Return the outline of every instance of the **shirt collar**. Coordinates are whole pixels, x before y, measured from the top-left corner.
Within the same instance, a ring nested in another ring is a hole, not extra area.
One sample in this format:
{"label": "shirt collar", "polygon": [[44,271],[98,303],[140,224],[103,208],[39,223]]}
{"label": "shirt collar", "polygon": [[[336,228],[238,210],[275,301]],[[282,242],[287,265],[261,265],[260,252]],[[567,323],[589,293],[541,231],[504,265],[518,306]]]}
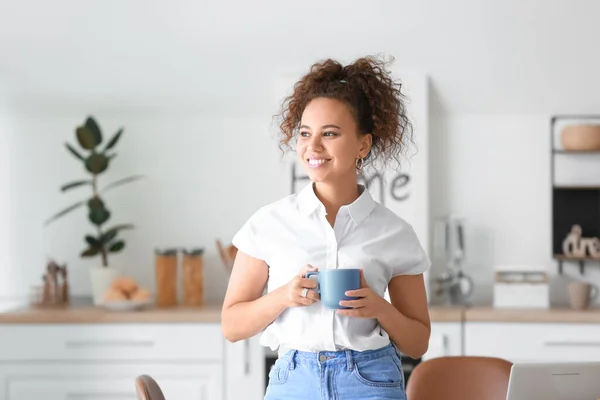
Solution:
{"label": "shirt collar", "polygon": [[[349,214],[355,225],[359,225],[371,212],[375,206],[375,202],[370,193],[365,187],[364,185],[359,184],[359,188],[360,196],[352,203],[341,208],[348,208]],[[311,182],[300,191],[297,197],[297,202],[299,210],[305,215],[309,215],[315,211],[322,204],[316,195],[314,191],[313,183]]]}
{"label": "shirt collar", "polygon": [[305,215],[309,215],[317,209],[322,204],[314,192],[313,182],[311,182],[303,188],[299,193],[297,197],[297,202],[299,210]]}

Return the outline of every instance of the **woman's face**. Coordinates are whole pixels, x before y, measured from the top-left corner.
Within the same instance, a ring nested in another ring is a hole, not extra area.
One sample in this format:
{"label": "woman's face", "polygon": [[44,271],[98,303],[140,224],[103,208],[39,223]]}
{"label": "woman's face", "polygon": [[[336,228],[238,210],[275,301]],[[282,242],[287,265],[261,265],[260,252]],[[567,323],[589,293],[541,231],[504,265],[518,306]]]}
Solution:
{"label": "woman's face", "polygon": [[365,158],[371,146],[371,134],[360,135],[356,122],[348,106],[340,101],[327,98],[316,98],[307,105],[302,116],[298,139],[296,145],[296,150],[302,164],[312,182],[335,182],[350,176],[356,176],[356,158]]}

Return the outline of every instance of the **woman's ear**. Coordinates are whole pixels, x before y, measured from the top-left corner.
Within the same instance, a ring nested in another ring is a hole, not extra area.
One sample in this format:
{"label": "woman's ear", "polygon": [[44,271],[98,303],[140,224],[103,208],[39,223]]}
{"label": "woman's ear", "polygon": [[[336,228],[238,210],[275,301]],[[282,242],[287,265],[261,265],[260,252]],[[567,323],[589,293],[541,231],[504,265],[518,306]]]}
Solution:
{"label": "woman's ear", "polygon": [[361,140],[361,144],[359,149],[359,153],[361,158],[365,158],[368,154],[371,149],[372,145],[372,134],[369,133],[367,134],[362,135]]}

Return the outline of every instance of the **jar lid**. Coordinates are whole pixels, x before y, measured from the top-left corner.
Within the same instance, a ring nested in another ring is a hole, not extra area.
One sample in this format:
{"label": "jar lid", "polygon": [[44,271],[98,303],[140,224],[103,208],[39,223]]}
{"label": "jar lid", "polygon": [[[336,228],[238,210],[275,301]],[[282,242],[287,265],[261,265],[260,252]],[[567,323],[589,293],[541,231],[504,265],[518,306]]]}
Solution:
{"label": "jar lid", "polygon": [[184,254],[189,255],[195,256],[199,256],[203,254],[205,250],[204,247],[197,247],[199,248],[184,249],[183,252]]}
{"label": "jar lid", "polygon": [[169,256],[176,256],[178,252],[178,249],[176,248],[166,248],[162,249],[158,248],[154,250],[156,255]]}

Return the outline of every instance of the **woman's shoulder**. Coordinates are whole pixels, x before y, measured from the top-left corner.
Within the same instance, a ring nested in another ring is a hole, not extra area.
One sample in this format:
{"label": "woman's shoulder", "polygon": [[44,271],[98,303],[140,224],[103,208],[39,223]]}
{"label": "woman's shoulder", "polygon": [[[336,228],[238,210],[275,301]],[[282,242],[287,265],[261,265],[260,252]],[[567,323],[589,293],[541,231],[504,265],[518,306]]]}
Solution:
{"label": "woman's shoulder", "polygon": [[412,224],[405,219],[385,206],[380,203],[376,202],[372,214],[372,218],[371,218],[373,222],[388,229],[400,231],[409,231],[413,230]]}
{"label": "woman's shoulder", "polygon": [[[391,276],[395,276],[401,274],[417,274],[425,271],[432,265],[426,253],[412,224],[402,217],[379,203],[375,208],[373,222],[378,226],[374,230],[382,235],[381,252],[382,259],[387,259],[390,267]],[[403,244],[400,246],[396,245],[399,243]]]}

